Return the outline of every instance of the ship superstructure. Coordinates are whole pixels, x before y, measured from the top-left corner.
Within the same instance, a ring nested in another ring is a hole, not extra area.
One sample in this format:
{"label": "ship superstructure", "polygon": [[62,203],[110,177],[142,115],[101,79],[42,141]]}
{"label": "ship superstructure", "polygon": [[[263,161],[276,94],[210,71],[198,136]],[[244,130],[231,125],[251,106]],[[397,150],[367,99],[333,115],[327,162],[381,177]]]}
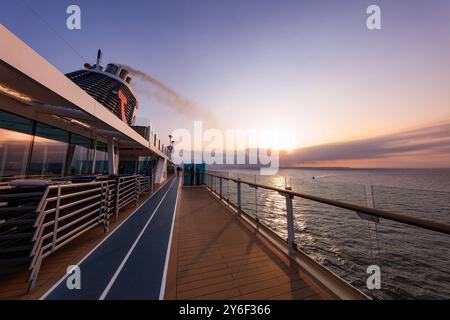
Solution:
{"label": "ship superstructure", "polygon": [[134,92],[130,84],[132,79],[129,75],[129,71],[122,64],[110,63],[105,68],[101,64],[102,53],[100,49],[98,52],[96,64],[92,65],[85,63],[84,69],[66,74],[66,76],[101,104],[107,108],[123,121],[131,125],[135,125],[136,119],[136,114],[138,107],[138,101]]}

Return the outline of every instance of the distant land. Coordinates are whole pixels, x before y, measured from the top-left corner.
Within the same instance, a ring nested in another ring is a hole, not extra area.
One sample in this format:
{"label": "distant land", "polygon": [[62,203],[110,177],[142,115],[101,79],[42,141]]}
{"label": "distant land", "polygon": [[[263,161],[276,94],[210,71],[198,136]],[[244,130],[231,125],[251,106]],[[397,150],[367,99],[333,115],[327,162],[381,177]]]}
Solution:
{"label": "distant land", "polygon": [[[450,170],[450,166],[449,168],[398,168],[376,167],[370,167],[364,168],[358,167],[336,166],[320,166],[316,167],[312,166],[280,166],[279,169],[302,170],[359,170],[357,171],[366,170]],[[263,166],[257,165],[219,165],[216,164],[212,165],[207,165],[207,169],[214,170],[258,170]]]}

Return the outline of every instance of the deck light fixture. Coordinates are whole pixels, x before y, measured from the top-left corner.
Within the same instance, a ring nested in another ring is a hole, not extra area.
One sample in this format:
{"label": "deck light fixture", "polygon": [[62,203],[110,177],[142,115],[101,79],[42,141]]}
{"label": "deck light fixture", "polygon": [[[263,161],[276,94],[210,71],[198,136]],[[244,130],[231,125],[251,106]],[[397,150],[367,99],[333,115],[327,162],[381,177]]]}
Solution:
{"label": "deck light fixture", "polygon": [[17,100],[19,100],[26,103],[30,103],[34,100],[30,97],[26,95],[8,87],[3,84],[0,84],[0,92],[8,96]]}

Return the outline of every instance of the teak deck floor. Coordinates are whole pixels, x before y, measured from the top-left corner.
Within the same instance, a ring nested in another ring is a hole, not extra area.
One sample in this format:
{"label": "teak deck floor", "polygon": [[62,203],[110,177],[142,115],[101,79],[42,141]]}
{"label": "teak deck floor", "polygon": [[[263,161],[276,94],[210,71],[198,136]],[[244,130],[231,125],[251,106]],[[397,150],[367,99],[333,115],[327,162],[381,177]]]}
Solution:
{"label": "teak deck floor", "polygon": [[314,282],[297,264],[249,227],[242,219],[231,212],[203,188],[182,188],[174,229],[168,272],[165,299],[316,299],[332,299],[329,295],[318,286]]}

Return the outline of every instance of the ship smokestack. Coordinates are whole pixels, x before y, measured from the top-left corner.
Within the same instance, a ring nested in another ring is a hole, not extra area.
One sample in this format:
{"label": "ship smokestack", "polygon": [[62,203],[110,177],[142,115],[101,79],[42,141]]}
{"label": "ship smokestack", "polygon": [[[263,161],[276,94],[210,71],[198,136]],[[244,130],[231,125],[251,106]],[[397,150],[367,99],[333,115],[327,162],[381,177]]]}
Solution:
{"label": "ship smokestack", "polygon": [[102,52],[99,48],[97,55],[96,69],[99,70],[101,70],[101,64],[102,56]]}

